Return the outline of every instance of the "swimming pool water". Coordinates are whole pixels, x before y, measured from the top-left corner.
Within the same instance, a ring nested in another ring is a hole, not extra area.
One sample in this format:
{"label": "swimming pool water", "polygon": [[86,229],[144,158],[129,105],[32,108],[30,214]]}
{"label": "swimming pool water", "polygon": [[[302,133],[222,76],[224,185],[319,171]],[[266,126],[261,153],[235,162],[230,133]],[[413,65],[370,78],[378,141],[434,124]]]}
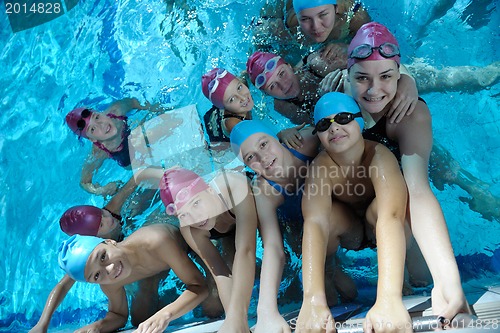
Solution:
{"label": "swimming pool water", "polygon": [[[68,13],[52,21],[28,30],[12,33],[4,9],[0,14],[1,75],[0,150],[0,239],[4,245],[0,250],[0,331],[27,331],[38,319],[48,294],[63,274],[57,265],[56,249],[64,237],[57,222],[61,213],[70,206],[78,204],[103,205],[103,198],[89,195],[78,186],[81,165],[90,148],[90,143],[80,144],[64,123],[64,115],[76,105],[92,105],[102,109],[113,100],[133,95],[141,100],[158,101],[170,108],[196,103],[201,116],[210,106],[200,90],[200,75],[216,65],[237,72],[243,69],[251,49],[252,33],[250,26],[265,1],[180,1],[108,1],[82,1]],[[426,1],[385,1],[366,0],[365,4],[375,20],[385,23],[396,34],[402,45],[404,63],[420,57],[436,67],[467,65],[484,66],[500,59],[500,16],[496,1],[443,0],[434,12]],[[432,111],[435,137],[465,169],[486,183],[493,194],[500,198],[500,84],[480,91],[456,91],[423,95]],[[468,194],[456,186],[446,186],[443,191],[435,191],[445,213],[455,251],[467,278],[489,277],[488,268],[474,276],[470,261],[481,259],[473,254],[481,253],[488,260],[495,252],[498,259],[500,246],[500,221],[484,219],[458,199]],[[55,326],[63,322],[89,322],[107,308],[105,299],[98,287],[77,283],[59,309],[51,323]],[[272,102],[253,89],[254,98],[261,107],[259,114],[279,125],[283,120],[272,108]],[[98,182],[127,178],[129,173],[108,162],[95,178]],[[360,259],[353,273],[366,277],[367,262]],[[500,282],[493,275],[487,284]]]}

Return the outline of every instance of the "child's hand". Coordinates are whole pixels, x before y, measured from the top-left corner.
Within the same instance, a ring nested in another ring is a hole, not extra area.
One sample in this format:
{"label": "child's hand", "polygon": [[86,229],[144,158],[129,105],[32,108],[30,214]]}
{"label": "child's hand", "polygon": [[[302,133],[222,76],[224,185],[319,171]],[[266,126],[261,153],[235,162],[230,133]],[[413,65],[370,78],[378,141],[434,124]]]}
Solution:
{"label": "child's hand", "polygon": [[298,149],[302,147],[302,142],[303,138],[299,132],[306,124],[307,123],[302,123],[301,125],[280,131],[277,136],[278,136],[279,140],[290,148],[294,149]]}

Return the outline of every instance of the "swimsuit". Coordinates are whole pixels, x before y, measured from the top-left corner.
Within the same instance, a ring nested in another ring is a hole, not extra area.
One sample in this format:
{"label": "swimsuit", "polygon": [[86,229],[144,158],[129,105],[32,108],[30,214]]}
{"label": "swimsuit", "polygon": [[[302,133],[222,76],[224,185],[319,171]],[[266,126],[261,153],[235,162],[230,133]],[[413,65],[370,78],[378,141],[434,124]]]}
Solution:
{"label": "swimsuit", "polygon": [[[380,119],[379,119],[373,127],[364,129],[362,134],[364,139],[371,140],[382,144],[388,148],[395,155],[399,162],[401,161],[401,155],[398,142],[389,138],[386,130],[387,118],[385,115]],[[423,99],[419,97],[418,99],[423,102],[426,103]]]}
{"label": "swimsuit", "polygon": [[105,147],[102,143],[98,142],[94,143],[97,147],[107,153],[108,157],[109,157],[116,161],[120,166],[125,167],[129,166],[131,163],[128,144],[128,138],[131,132],[127,122],[128,117],[124,116],[118,116],[110,113],[106,115],[110,118],[124,121],[125,126],[122,132],[122,140],[120,144],[115,151],[111,151]]}
{"label": "swimsuit", "polygon": [[207,111],[203,118],[205,127],[205,130],[209,137],[209,141],[213,143],[220,142],[229,142],[230,134],[225,130],[225,126],[222,126],[223,119],[234,118],[238,119],[242,121],[248,119],[245,117],[230,113],[225,114],[223,110],[216,107],[217,106],[213,106],[209,111]]}
{"label": "swimsuit", "polygon": [[[228,237],[234,237],[236,230],[236,225],[234,224],[232,228],[228,231],[224,233],[222,233],[213,228],[209,231],[210,235],[210,239],[218,239]],[[230,216],[234,219],[236,219],[235,215],[230,209],[219,188],[215,181],[211,181],[211,187],[216,193],[226,208]],[[231,191],[229,188],[229,193],[232,204],[234,208],[234,203]],[[227,185],[227,179],[223,169],[223,174]]]}
{"label": "swimsuit", "polygon": [[223,119],[221,110],[214,106],[210,110],[206,112],[203,118],[204,122],[205,132],[208,134],[210,143],[225,142],[230,142],[229,137],[224,134],[222,128],[221,124]]}
{"label": "swimsuit", "polygon": [[371,140],[382,144],[388,148],[396,157],[400,162],[401,156],[398,143],[394,140],[388,138],[386,130],[387,117],[384,115],[381,119],[380,118],[373,127],[369,128],[365,128],[362,133],[364,139]]}

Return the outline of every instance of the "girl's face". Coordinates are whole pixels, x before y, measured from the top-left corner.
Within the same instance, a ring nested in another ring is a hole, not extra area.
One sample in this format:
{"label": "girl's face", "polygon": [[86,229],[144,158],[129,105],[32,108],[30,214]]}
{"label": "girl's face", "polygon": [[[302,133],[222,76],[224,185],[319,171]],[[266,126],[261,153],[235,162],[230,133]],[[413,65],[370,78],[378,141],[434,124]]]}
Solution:
{"label": "girl's face", "polygon": [[398,81],[400,77],[399,69],[395,61],[388,59],[384,60],[362,61],[355,64],[350,68],[348,77],[350,82],[353,97],[364,111],[373,114],[383,111],[386,106],[391,103],[396,93]]}
{"label": "girl's face", "polygon": [[111,284],[116,283],[125,279],[131,274],[132,268],[126,254],[116,246],[116,242],[108,239],[103,243],[99,244],[90,255],[85,266],[85,278],[87,282],[101,284]]}
{"label": "girl's face", "polygon": [[221,203],[214,191],[210,188],[207,189],[196,194],[176,213],[181,227],[186,227],[188,226],[199,229],[210,230],[214,228],[217,216],[223,213],[223,208],[221,207]]}
{"label": "girl's face", "polygon": [[224,109],[230,112],[237,114],[245,114],[253,108],[254,102],[247,86],[238,79],[234,78],[227,87],[224,93],[223,101]]}
{"label": "girl's face", "polygon": [[262,90],[269,95],[277,99],[283,99],[283,100],[295,98],[299,96],[300,92],[300,84],[298,76],[294,72],[292,67],[288,64],[283,64],[278,66],[271,76],[267,81],[263,87]]}
{"label": "girl's face", "polygon": [[300,26],[303,33],[308,37],[318,43],[324,42],[329,36],[335,24],[335,6],[331,4],[315,7],[302,10],[298,16]]}
{"label": "girl's face", "polygon": [[278,177],[283,174],[284,169],[283,162],[284,160],[283,147],[276,138],[275,138],[263,133],[256,133],[247,138],[240,147],[243,161],[245,165],[249,167],[258,174],[263,176],[265,178],[273,177],[274,178]]}
{"label": "girl's face", "polygon": [[[349,150],[357,142],[361,139],[361,131],[359,125],[357,121],[354,120],[344,125],[339,124],[336,122],[332,122],[329,128],[325,131],[317,133],[319,139],[321,143],[329,152],[336,153],[341,153]],[[325,118],[333,119],[335,115],[334,114]]]}
{"label": "girl's face", "polygon": [[89,122],[86,133],[89,139],[93,142],[99,141],[103,141],[111,139],[118,135],[118,130],[113,120],[109,117],[101,113],[94,112],[91,116]]}
{"label": "girl's face", "polygon": [[102,216],[100,225],[96,236],[101,238],[118,240],[122,233],[121,223],[116,218],[111,215],[111,213],[104,209],[101,209],[102,213]]}

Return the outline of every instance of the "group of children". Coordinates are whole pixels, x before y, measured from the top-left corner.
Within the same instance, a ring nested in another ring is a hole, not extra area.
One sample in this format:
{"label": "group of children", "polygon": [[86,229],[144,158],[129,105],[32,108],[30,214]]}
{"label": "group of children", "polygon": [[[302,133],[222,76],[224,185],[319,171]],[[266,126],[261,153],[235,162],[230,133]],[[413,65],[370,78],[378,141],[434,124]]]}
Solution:
{"label": "group of children", "polygon": [[[212,296],[220,298],[226,319],[218,332],[249,333],[248,314],[256,272],[256,246],[257,230],[264,249],[260,271],[256,332],[291,332],[291,328],[278,311],[278,295],[286,260],[284,241],[302,256],[303,300],[294,332],[333,332],[336,325],[329,308],[341,299],[355,299],[356,287],[336,261],[335,255],[339,247],[356,251],[368,247],[377,249],[378,267],[377,297],[365,320],[367,331],[411,331],[410,317],[402,301],[404,284],[423,285],[432,283],[432,312],[448,321],[459,313],[470,312],[462,287],[444,216],[429,184],[428,169],[433,142],[430,112],[424,100],[418,97],[418,85],[402,64],[398,41],[384,25],[373,22],[360,4],[333,0],[294,0],[288,7],[287,29],[299,28],[306,37],[320,46],[295,67],[275,53],[256,51],[248,58],[246,71],[248,79],[258,89],[274,98],[274,108],[297,125],[277,133],[252,115],[254,103],[247,81],[222,68],[214,68],[202,76],[202,92],[214,106],[205,116],[205,126],[212,143],[226,142],[250,172],[222,169],[209,180],[185,168],[148,168],[134,171],[134,176],[124,185],[114,182],[101,186],[92,182],[92,175],[108,157],[125,167],[130,165],[127,112],[133,109],[159,110],[155,105],[142,105],[135,99],[125,99],[114,104],[103,113],[87,108],[73,109],[65,119],[74,133],[93,142],[92,157],[86,160],[81,182],[90,193],[115,196],[103,209],[91,206],[72,207],[61,216],[61,229],[71,237],[60,245],[58,261],[66,275],[50,295],[40,321],[30,332],[46,332],[51,316],[76,280],[99,284],[109,300],[108,312],[104,318],[75,332],[111,332],[125,326],[130,312],[138,332],[163,332],[171,321],[187,313]],[[140,183],[157,184],[166,214],[178,219],[179,227],[167,223],[144,226],[123,239],[120,206]],[[186,286],[180,296],[164,305],[158,295],[158,285],[171,269]],[[139,288],[129,308],[124,285],[139,282]],[[201,260],[205,277],[188,256],[189,252]],[[351,38],[349,45],[337,43]]]}

